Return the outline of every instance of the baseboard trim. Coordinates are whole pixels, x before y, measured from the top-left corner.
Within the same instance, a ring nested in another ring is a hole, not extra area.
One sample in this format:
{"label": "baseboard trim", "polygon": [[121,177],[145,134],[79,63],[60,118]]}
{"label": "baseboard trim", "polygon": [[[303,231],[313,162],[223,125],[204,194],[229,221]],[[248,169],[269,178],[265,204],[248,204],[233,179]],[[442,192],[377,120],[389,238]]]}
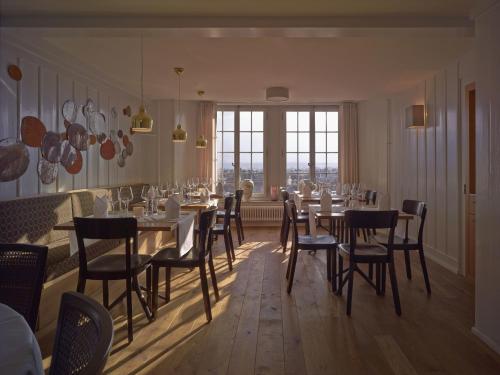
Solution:
{"label": "baseboard trim", "polygon": [[442,266],[455,274],[459,274],[459,266],[457,260],[433,248],[429,246],[424,246],[425,253],[426,257]]}
{"label": "baseboard trim", "polygon": [[471,327],[471,332],[483,342],[491,349],[495,352],[500,355],[500,344],[497,343],[489,337],[483,333],[475,326]]}

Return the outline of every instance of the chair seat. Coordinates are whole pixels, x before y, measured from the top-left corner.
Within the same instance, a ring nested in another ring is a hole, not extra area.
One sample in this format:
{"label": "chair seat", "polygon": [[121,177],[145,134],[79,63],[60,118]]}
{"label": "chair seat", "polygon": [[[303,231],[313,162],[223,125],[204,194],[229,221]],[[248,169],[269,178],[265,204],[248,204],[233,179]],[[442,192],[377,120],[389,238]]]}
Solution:
{"label": "chair seat", "polygon": [[175,248],[163,248],[158,251],[153,257],[151,261],[152,264],[165,265],[180,266],[184,266],[188,267],[199,262],[199,251],[197,248],[193,247],[190,251],[182,256],[180,256],[179,249]]}
{"label": "chair seat", "polygon": [[[376,256],[384,257],[388,255],[387,249],[383,246],[378,244],[357,244],[354,256],[359,257],[378,257]],[[339,253],[343,255],[350,255],[350,245],[346,243],[338,244]]]}
{"label": "chair seat", "polygon": [[[111,254],[109,255],[102,255],[88,263],[87,268],[89,274],[97,274],[126,273],[126,258],[125,254]],[[142,254],[131,254],[131,268],[132,272],[139,272],[145,268],[152,258],[150,255]]]}
{"label": "chair seat", "polygon": [[212,231],[213,234],[223,234],[224,232],[224,224],[220,223],[216,223],[218,224],[214,224]]}
{"label": "chair seat", "polygon": [[302,223],[307,222],[309,221],[309,217],[308,215],[304,215],[300,214],[302,215],[297,215],[297,223]]}
{"label": "chair seat", "polygon": [[[398,236],[395,235],[394,238],[393,242],[393,246],[395,249],[408,248],[417,248],[418,246],[418,242],[414,240],[410,239],[405,240],[404,237]],[[374,236],[374,238],[377,242],[383,245],[386,245],[388,241],[388,237],[386,235],[378,234]]]}
{"label": "chair seat", "polygon": [[299,248],[304,249],[323,249],[336,246],[338,240],[334,236],[328,235],[317,235],[315,239],[312,235],[298,235],[298,244]]}

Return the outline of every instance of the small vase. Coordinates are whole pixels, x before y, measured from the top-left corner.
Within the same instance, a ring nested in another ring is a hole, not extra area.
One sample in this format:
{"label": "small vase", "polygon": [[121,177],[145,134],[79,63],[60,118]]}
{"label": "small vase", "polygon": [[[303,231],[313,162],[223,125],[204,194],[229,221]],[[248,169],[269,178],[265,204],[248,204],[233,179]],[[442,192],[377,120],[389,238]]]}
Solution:
{"label": "small vase", "polygon": [[250,179],[244,179],[240,184],[240,188],[243,189],[243,201],[249,201],[252,195],[253,191],[254,184],[252,180]]}
{"label": "small vase", "polygon": [[272,201],[277,201],[278,199],[278,186],[271,186],[270,191],[270,196]]}

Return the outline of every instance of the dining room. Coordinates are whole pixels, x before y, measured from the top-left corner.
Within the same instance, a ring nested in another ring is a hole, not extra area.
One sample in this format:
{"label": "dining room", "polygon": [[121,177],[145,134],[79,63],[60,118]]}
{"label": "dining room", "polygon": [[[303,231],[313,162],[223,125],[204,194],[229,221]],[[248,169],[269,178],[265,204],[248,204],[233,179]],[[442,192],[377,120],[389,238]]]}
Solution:
{"label": "dining room", "polygon": [[496,0],[351,2],[343,0],[245,2],[241,1],[90,1],[82,2],[2,0],[0,10],[0,374],[482,374],[500,374],[500,300],[496,228],[500,221],[498,148],[494,140],[500,131],[500,3]]}

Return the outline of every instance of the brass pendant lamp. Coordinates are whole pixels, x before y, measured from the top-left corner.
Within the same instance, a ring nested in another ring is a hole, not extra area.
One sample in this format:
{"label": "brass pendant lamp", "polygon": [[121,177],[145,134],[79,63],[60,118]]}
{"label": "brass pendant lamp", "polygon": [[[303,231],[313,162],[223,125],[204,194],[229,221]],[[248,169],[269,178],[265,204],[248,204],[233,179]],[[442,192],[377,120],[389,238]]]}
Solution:
{"label": "brass pendant lamp", "polygon": [[[206,149],[208,144],[208,142],[206,138],[202,135],[200,134],[196,141],[196,148],[201,149]],[[203,95],[206,93],[202,90],[199,90],[197,93],[200,98],[204,96]]]}
{"label": "brass pendant lamp", "polygon": [[175,67],[174,70],[178,77],[178,123],[176,128],[172,133],[172,141],[176,143],[185,143],[187,140],[187,133],[182,127],[180,123],[181,115],[180,111],[181,101],[181,74],[183,73],[184,69],[185,68],[179,67]]}
{"label": "brass pendant lamp", "polygon": [[153,120],[146,111],[145,108],[143,98],[144,64],[143,39],[143,37],[141,34],[141,104],[139,108],[139,113],[138,113],[132,117],[132,122],[131,133],[148,133],[152,131],[153,125]]}

